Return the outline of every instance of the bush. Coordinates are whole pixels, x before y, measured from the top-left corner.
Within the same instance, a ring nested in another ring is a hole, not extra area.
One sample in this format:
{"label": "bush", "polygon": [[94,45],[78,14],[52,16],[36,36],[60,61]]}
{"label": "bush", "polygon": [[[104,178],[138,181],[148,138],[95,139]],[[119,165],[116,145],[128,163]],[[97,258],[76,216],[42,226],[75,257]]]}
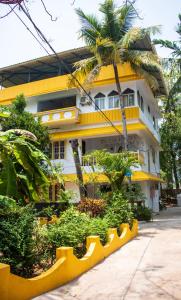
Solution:
{"label": "bush", "polygon": [[79,257],[83,255],[86,251],[85,246],[85,242],[86,238],[89,234],[89,226],[90,220],[89,216],[84,213],[81,213],[74,208],[75,207],[71,207],[65,211],[61,216],[59,220],[56,224],[52,224],[44,227],[42,231],[42,237],[45,242],[46,240],[46,249],[45,251],[50,253],[50,256],[54,261],[55,257],[55,252],[57,247],[66,246],[74,247],[74,253]]}
{"label": "bush", "polygon": [[90,218],[89,215],[80,212],[73,207],[71,207],[62,214],[59,220],[56,224],[52,224],[47,226],[44,226],[40,229],[41,233],[41,239],[44,251],[45,256],[51,258],[52,262],[55,260],[55,253],[57,247],[65,246],[69,246],[74,248],[74,254],[79,258],[83,256],[86,252],[86,237],[90,235],[99,235],[102,243],[105,244],[107,240],[107,231],[109,227],[108,221],[100,218]]}
{"label": "bush", "polygon": [[97,199],[85,198],[84,200],[80,202],[78,206],[78,210],[81,212],[83,212],[90,213],[88,214],[92,217],[102,216],[103,215],[105,211],[106,203],[105,201],[101,199]]}
{"label": "bush", "polygon": [[107,241],[107,234],[109,226],[109,225],[106,219],[96,218],[92,218],[89,225],[89,235],[96,235],[100,236],[100,240],[103,245],[105,245]]}
{"label": "bush", "polygon": [[139,220],[140,221],[150,221],[152,218],[152,210],[150,208],[141,206],[137,206],[134,210],[134,214],[135,218]]}
{"label": "bush", "polygon": [[33,238],[33,234],[35,222],[35,219],[33,210],[30,206],[22,207],[18,206],[15,201],[7,197],[0,196],[0,254],[1,252],[0,261],[1,263],[10,264],[11,266],[11,271],[16,274],[21,276],[28,277],[33,274],[33,266],[36,261],[35,248],[35,243]]}
{"label": "bush", "polygon": [[114,227],[119,229],[119,225],[122,223],[129,223],[131,226],[133,221],[134,215],[131,208],[129,201],[125,200],[123,197],[122,193],[114,192],[111,197],[109,206],[107,208],[106,213],[104,218],[105,218],[109,225],[109,227]]}

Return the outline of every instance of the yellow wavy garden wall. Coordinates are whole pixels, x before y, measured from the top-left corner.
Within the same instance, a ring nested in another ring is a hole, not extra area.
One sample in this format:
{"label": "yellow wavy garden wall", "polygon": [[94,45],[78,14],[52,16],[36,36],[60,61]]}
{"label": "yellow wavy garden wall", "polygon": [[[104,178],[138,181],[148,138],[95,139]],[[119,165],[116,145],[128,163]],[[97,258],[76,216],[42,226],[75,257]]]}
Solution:
{"label": "yellow wavy garden wall", "polygon": [[113,252],[121,247],[138,234],[138,224],[137,220],[134,220],[131,230],[128,224],[124,224],[120,225],[121,234],[120,238],[117,233],[117,229],[109,229],[108,234],[108,243],[103,247],[98,236],[91,236],[87,237],[87,252],[83,258],[79,259],[73,254],[73,247],[61,247],[57,249],[56,254],[57,261],[49,270],[34,278],[30,279],[26,279],[15,275],[10,272],[10,265],[0,264],[0,300],[29,300],[36,296],[58,287],[70,281],[91,268],[99,262],[105,258]]}

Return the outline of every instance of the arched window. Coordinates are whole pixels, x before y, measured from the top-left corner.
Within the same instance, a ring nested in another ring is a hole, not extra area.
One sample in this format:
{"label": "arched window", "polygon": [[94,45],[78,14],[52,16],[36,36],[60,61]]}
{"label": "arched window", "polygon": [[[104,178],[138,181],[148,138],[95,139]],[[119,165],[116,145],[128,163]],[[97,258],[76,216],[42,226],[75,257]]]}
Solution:
{"label": "arched window", "polygon": [[133,106],[134,106],[134,101],[135,103],[134,98],[134,90],[127,88],[122,94],[124,107]]}
{"label": "arched window", "polygon": [[98,110],[98,108],[101,109],[105,109],[105,95],[101,93],[99,93],[93,98],[95,98],[95,102],[96,106],[95,104],[95,110]]}
{"label": "arched window", "polygon": [[114,91],[113,91],[108,94],[109,108],[116,108],[120,107],[120,102],[118,92]]}

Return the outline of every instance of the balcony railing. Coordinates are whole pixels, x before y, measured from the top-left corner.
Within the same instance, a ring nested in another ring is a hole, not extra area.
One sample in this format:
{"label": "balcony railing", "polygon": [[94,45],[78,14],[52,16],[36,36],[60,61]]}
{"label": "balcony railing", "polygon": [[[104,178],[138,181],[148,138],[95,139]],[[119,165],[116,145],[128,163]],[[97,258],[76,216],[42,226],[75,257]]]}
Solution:
{"label": "balcony railing", "polygon": [[[96,157],[91,157],[84,155],[86,156],[82,156],[82,166],[87,166],[91,167],[92,166],[96,166],[97,162]],[[138,150],[139,151],[135,152],[130,151],[130,152],[135,159],[136,159],[142,164],[146,163],[145,162],[143,153],[142,153]]]}
{"label": "balcony railing", "polygon": [[46,125],[51,127],[52,126],[59,125],[74,124],[79,122],[79,109],[75,107],[67,107],[69,108],[65,108],[48,111],[40,112],[35,115],[38,116],[39,116],[41,120],[42,123]]}

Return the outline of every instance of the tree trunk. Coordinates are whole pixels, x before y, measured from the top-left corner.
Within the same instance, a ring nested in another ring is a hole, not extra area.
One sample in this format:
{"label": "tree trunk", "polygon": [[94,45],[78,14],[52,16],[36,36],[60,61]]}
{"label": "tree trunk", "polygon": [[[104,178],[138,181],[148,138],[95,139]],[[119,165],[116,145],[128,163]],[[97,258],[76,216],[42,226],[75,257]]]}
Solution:
{"label": "tree trunk", "polygon": [[85,196],[85,190],[83,180],[83,178],[81,166],[79,155],[78,148],[78,140],[76,139],[70,141],[73,153],[73,154],[76,170],[78,180],[80,196],[80,197],[82,201]]}
{"label": "tree trunk", "polygon": [[115,64],[113,64],[114,71],[116,83],[118,93],[120,101],[121,111],[122,118],[123,130],[124,146],[124,150],[127,151],[128,149],[128,136],[127,132],[126,117],[124,105],[123,101],[121,101],[122,99],[121,91],[121,87],[120,85],[118,72],[117,65]]}
{"label": "tree trunk", "polygon": [[172,161],[173,173],[175,181],[176,189],[179,189],[179,183],[177,171],[176,160],[176,156],[173,150],[171,152]]}

